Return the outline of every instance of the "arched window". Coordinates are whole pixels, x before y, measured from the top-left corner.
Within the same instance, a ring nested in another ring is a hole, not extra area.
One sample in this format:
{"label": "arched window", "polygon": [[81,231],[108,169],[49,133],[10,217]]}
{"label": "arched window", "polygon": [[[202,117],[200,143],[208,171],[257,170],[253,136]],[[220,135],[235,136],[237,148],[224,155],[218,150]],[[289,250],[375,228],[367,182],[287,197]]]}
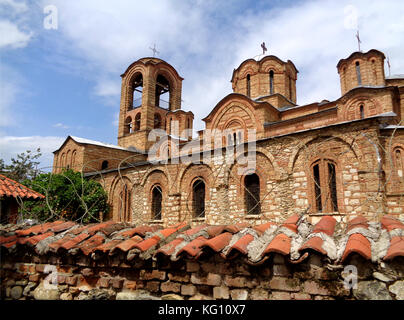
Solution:
{"label": "arched window", "polygon": [[255,215],[260,214],[261,210],[260,199],[260,180],[257,174],[253,173],[254,174],[246,175],[244,181],[245,194],[245,198],[246,214],[249,215]]}
{"label": "arched window", "polygon": [[161,127],[161,116],[157,113],[155,113],[154,118],[154,128],[157,129]]}
{"label": "arched window", "polygon": [[65,153],[63,153],[61,157],[60,166],[60,168],[64,168],[65,164]]}
{"label": "arched window", "polygon": [[234,145],[236,145],[238,143],[237,140],[237,135],[234,131],[233,136]]}
{"label": "arched window", "polygon": [[109,161],[105,160],[102,162],[101,169],[102,170],[104,170],[108,168],[108,162]]}
{"label": "arched window", "polygon": [[130,221],[130,194],[127,185],[125,184],[122,189],[122,190],[119,195],[119,200],[118,217],[119,221]]}
{"label": "arched window", "polygon": [[402,149],[400,148],[396,148],[394,152],[394,158],[395,166],[397,171],[397,175],[401,178],[403,177],[404,158],[403,160],[404,155]]}
{"label": "arched window", "polygon": [[138,131],[140,130],[141,118],[141,114],[142,113],[138,112],[135,117],[135,120],[134,131]]}
{"label": "arched window", "polygon": [[133,132],[132,123],[132,119],[131,117],[127,117],[125,121],[125,126],[124,133],[127,134],[131,133]]}
{"label": "arched window", "polygon": [[162,190],[160,186],[154,186],[152,190],[152,219],[155,220],[161,220],[162,218]]}
{"label": "arched window", "polygon": [[156,80],[155,101],[155,106],[167,109],[170,109],[170,86],[169,82],[164,76],[160,75],[158,75]]}
{"label": "arched window", "polygon": [[250,75],[248,74],[246,79],[247,83],[246,85],[247,87],[247,96],[249,97],[251,96],[251,92],[249,91],[251,91],[250,80]]}
{"label": "arched window", "polygon": [[362,105],[360,105],[360,118],[363,119],[364,119],[365,115],[364,114],[364,106]]}
{"label": "arched window", "polygon": [[71,160],[71,167],[73,168],[75,166],[76,156],[77,153],[75,149],[72,153]]}
{"label": "arched window", "polygon": [[143,79],[142,74],[138,74],[134,79],[132,84],[133,94],[132,108],[134,108],[138,107],[142,105],[142,99],[143,83]]}
{"label": "arched window", "polygon": [[71,151],[69,150],[68,149],[66,156],[66,169],[70,169],[71,161],[71,159],[70,155]]}
{"label": "arched window", "polygon": [[314,212],[334,212],[338,211],[337,191],[336,170],[336,166],[334,162],[330,160],[326,159],[320,159],[313,163],[311,167],[312,172],[312,176],[313,196],[314,197],[313,201]]}
{"label": "arched window", "polygon": [[192,197],[193,203],[192,201],[193,209],[193,217],[196,218],[201,218],[205,217],[205,184],[203,180],[199,179],[198,179],[193,183],[192,190]]}
{"label": "arched window", "polygon": [[272,69],[269,73],[269,84],[270,94],[273,94],[274,92],[274,72]]}
{"label": "arched window", "polygon": [[362,83],[361,79],[360,64],[358,60],[355,64],[356,66],[356,72],[358,85],[361,85]]}

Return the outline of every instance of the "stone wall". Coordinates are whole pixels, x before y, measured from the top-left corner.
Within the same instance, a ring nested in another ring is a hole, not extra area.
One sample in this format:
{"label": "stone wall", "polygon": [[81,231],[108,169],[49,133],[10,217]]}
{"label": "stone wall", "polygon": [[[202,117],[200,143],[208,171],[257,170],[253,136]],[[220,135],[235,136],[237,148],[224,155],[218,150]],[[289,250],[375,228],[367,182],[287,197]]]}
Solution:
{"label": "stone wall", "polygon": [[[40,299],[82,300],[93,299],[121,300],[130,299],[149,299],[202,300],[222,299],[241,300],[365,300],[404,300],[404,261],[401,256],[388,263],[374,264],[355,254],[351,256],[343,266],[330,266],[325,258],[314,253],[302,263],[293,264],[285,260],[283,256],[276,254],[258,266],[249,265],[239,258],[228,262],[219,256],[213,256],[208,259],[192,261],[188,260],[156,262],[140,260],[129,261],[116,257],[107,261],[91,261],[84,256],[73,258],[48,255],[38,256],[20,252],[16,254],[2,256],[1,271],[1,299],[25,300]],[[357,267],[358,282],[356,288],[349,289],[343,282],[351,283],[349,269],[344,269],[347,265]]]}

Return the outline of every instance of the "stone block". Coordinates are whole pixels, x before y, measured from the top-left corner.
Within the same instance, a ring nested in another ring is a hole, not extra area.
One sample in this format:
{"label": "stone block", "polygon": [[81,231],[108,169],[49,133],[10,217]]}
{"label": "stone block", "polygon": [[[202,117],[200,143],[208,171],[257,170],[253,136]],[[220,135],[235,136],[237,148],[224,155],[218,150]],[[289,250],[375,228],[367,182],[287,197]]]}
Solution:
{"label": "stone block", "polygon": [[214,287],[213,290],[213,295],[214,299],[229,299],[229,288],[225,286],[222,286],[218,287]]}
{"label": "stone block", "polygon": [[181,294],[183,295],[192,296],[196,294],[196,287],[193,285],[189,284],[187,285],[182,285],[181,288]]}
{"label": "stone block", "polygon": [[234,300],[247,300],[248,295],[248,291],[243,289],[233,289],[235,290],[231,290],[231,299]]}
{"label": "stone block", "polygon": [[173,282],[169,280],[169,281],[162,283],[161,282],[160,289],[163,292],[173,292],[177,293],[181,291],[181,284],[176,282]]}

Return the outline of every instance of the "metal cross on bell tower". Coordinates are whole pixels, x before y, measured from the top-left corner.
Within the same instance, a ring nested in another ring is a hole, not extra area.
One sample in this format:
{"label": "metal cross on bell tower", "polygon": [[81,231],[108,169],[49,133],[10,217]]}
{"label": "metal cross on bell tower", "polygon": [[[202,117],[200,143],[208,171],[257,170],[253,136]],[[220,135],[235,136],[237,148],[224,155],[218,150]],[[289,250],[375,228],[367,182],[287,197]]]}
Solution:
{"label": "metal cross on bell tower", "polygon": [[356,35],[356,36],[358,43],[358,49],[360,53],[361,51],[360,46],[361,42],[359,34],[359,30],[358,28]]}
{"label": "metal cross on bell tower", "polygon": [[157,51],[155,43],[153,48],[149,47],[149,49],[153,51],[153,57],[155,57],[156,53],[158,54],[161,52]]}

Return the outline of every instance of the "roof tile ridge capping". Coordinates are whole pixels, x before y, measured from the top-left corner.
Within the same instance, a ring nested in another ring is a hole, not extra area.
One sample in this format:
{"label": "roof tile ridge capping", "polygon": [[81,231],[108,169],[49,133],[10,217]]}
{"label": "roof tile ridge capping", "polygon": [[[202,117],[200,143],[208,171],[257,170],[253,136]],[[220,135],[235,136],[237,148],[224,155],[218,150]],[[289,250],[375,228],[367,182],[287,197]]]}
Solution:
{"label": "roof tile ridge capping", "polygon": [[[45,196],[36,191],[8,177],[4,175],[0,174],[0,180],[3,181],[13,184],[14,187],[17,187],[22,190],[21,191],[26,193],[27,194],[28,194],[27,190],[28,191],[32,193],[37,197],[41,198],[45,198]],[[25,188],[26,190],[24,190]],[[12,191],[11,193],[13,193]],[[7,188],[7,185],[6,186]]]}
{"label": "roof tile ridge capping", "polygon": [[130,261],[134,259],[138,254],[141,259],[146,260],[151,258],[156,249],[164,245],[170,241],[176,238],[178,234],[191,228],[187,222],[183,222],[167,228],[156,231],[150,234],[147,234],[144,240],[136,244],[134,248],[129,251],[127,255],[127,260]]}
{"label": "roof tile ridge capping", "polygon": [[303,245],[297,251],[302,252],[308,249],[312,249],[325,255],[331,260],[335,260],[338,258],[337,253],[337,244],[334,238],[337,221],[334,217],[327,215],[322,217],[318,223],[314,227],[311,233],[307,236],[305,241]]}
{"label": "roof tile ridge capping", "polygon": [[272,242],[277,236],[282,235],[291,238],[290,256],[292,261],[301,258],[298,250],[305,239],[311,232],[312,228],[311,224],[307,220],[306,216],[303,212],[302,214],[294,214],[284,221],[280,226],[275,224],[270,226],[262,235],[256,238],[248,244],[247,248],[248,254],[248,259],[253,263],[260,263],[264,255],[268,249],[272,252],[277,250],[271,250],[270,246]]}
{"label": "roof tile ridge capping", "polygon": [[387,230],[381,227],[381,222],[371,222],[362,216],[358,216],[358,217],[351,219],[348,223],[345,229],[344,234],[338,241],[338,246],[337,261],[344,262],[351,253],[356,253],[373,262],[379,262],[386,254],[389,248],[391,236]]}

